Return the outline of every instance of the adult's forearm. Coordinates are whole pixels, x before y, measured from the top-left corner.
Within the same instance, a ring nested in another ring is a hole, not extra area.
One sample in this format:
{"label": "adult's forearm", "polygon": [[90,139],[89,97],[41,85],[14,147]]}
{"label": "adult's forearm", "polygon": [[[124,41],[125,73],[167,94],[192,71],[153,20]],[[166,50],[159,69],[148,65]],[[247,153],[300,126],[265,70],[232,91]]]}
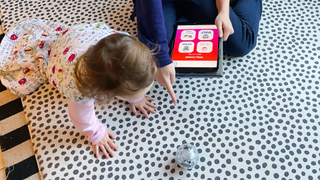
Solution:
{"label": "adult's forearm", "polygon": [[216,0],[216,4],[218,11],[218,13],[224,13],[229,14],[229,8],[230,0]]}
{"label": "adult's forearm", "polygon": [[169,50],[168,43],[166,37],[166,33],[164,17],[162,9],[162,0],[135,0],[135,14],[137,18],[138,36],[140,41],[146,45],[152,50],[156,50],[154,51],[157,52],[156,57],[159,62],[159,66],[162,67],[172,63],[172,61],[168,54]]}

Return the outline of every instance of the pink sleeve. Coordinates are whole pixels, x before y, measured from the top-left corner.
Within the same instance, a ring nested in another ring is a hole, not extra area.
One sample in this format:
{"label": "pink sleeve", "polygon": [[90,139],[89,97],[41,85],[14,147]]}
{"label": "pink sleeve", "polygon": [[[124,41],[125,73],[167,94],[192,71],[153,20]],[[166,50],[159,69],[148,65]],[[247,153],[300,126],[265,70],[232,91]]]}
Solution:
{"label": "pink sleeve", "polygon": [[128,100],[129,103],[135,103],[140,101],[145,97],[143,96],[141,97],[136,99]]}
{"label": "pink sleeve", "polygon": [[68,110],[70,118],[75,127],[79,130],[85,133],[88,137],[88,141],[92,143],[94,145],[101,141],[105,134],[107,129],[105,125],[99,122],[99,121],[95,115],[94,104],[94,100],[92,99],[85,103],[77,103],[70,100],[68,100]]}

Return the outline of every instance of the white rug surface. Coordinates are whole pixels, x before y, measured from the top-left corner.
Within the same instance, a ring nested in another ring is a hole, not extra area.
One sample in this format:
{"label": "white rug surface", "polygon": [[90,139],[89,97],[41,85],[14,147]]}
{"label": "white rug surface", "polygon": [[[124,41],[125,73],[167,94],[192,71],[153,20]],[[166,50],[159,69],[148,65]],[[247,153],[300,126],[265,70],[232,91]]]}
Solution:
{"label": "white rug surface", "polygon": [[[117,136],[116,144],[120,148],[113,159],[95,159],[92,150],[85,137],[74,128],[68,117],[66,101],[51,85],[45,84],[38,91],[23,99],[26,115],[29,120],[34,146],[44,179],[168,179],[172,180],[185,179],[205,179],[210,180],[229,179],[259,179],[263,180],[276,179],[320,179],[319,121],[320,95],[319,85],[320,77],[320,33],[319,0],[304,1],[263,0],[263,13],[261,21],[257,47],[245,57],[235,58],[224,56],[224,76],[219,79],[177,79],[173,87],[179,100],[178,105],[174,106],[167,92],[156,83],[148,94],[156,98],[157,113],[149,119],[133,116],[128,105],[120,101],[115,101],[108,105],[96,107],[96,115]],[[1,10],[6,29],[23,17],[38,17],[65,22],[70,25],[81,22],[103,21],[114,28],[136,34],[135,23],[129,20],[132,8],[131,2],[115,0],[89,2],[85,1],[23,1],[19,2],[2,0]],[[178,167],[175,158],[176,148],[185,142],[193,143],[198,150],[200,157],[198,165],[190,171]]]}

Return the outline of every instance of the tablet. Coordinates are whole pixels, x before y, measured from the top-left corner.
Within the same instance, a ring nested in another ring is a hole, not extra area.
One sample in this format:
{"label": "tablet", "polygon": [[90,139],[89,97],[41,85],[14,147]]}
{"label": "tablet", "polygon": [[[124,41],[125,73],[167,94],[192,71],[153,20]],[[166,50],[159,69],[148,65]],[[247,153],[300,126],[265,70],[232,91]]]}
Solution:
{"label": "tablet", "polygon": [[170,54],[174,65],[176,69],[176,74],[188,74],[199,75],[203,74],[207,75],[214,74],[218,71],[221,58],[222,50],[220,46],[222,45],[222,38],[219,38],[218,33],[217,27],[213,24],[187,23],[178,23],[176,26],[172,42],[170,49]]}

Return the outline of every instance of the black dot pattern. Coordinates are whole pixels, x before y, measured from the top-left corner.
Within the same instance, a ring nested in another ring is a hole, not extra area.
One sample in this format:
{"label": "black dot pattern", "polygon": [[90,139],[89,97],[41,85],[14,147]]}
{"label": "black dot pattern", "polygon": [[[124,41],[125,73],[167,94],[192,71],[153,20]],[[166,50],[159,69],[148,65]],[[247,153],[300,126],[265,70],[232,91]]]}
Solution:
{"label": "black dot pattern", "polygon": [[[263,11],[260,27],[257,47],[246,56],[238,58],[224,56],[224,77],[217,79],[202,78],[196,79],[177,79],[173,87],[179,100],[178,105],[174,106],[168,93],[156,83],[148,94],[156,99],[157,113],[147,120],[140,115],[134,117],[128,105],[121,101],[114,101],[104,106],[96,106],[96,115],[117,136],[116,143],[119,149],[114,158],[109,159],[101,158],[95,160],[92,149],[85,136],[74,128],[68,117],[66,99],[49,84],[45,84],[32,94],[23,99],[26,115],[30,122],[31,135],[44,179],[167,179],[171,180],[186,179],[226,180],[241,179],[259,179],[263,180],[276,179],[286,180],[293,179],[320,179],[319,122],[320,92],[319,87],[320,75],[319,10],[320,4],[318,0],[298,1],[263,0]],[[6,29],[23,17],[40,17],[65,22],[70,25],[81,22],[105,21],[109,25],[120,30],[129,31],[132,35],[136,31],[135,24],[128,20],[132,7],[131,2],[118,0],[108,1],[43,1],[37,0],[20,3],[2,0],[0,4]],[[175,157],[177,147],[184,143],[193,143],[199,152],[199,164],[190,171],[178,167]]]}
{"label": "black dot pattern", "polygon": [[132,34],[136,34],[136,23],[131,21],[129,18],[133,9],[133,4],[127,0],[103,0],[77,1],[73,0],[68,1],[60,0],[36,0],[28,1],[0,0],[1,4],[0,4],[2,16],[1,19],[4,21],[3,28],[6,33],[17,22],[30,18],[36,18],[60,22],[69,25],[73,25],[82,23],[105,22],[110,27],[119,31],[124,31]]}

